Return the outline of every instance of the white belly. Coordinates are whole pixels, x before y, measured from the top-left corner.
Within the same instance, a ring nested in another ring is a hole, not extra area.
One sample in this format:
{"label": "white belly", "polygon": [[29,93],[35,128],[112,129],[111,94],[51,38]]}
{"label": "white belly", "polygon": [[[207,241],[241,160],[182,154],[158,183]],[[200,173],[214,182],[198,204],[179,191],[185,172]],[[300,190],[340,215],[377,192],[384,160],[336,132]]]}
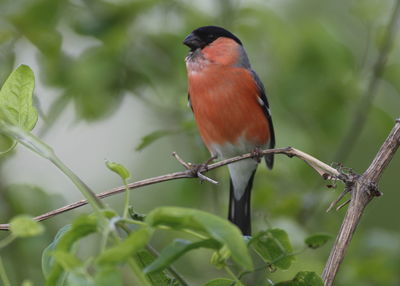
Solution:
{"label": "white belly", "polygon": [[[244,192],[248,182],[253,172],[257,167],[258,163],[254,159],[250,158],[234,163],[228,165],[229,170],[233,186],[234,186],[234,194],[236,199],[239,200],[242,196]],[[247,140],[242,136],[235,144],[229,143],[223,144],[225,145],[213,144],[211,147],[213,155],[217,155],[220,159],[225,159],[240,155],[251,152],[257,147],[262,148],[267,148],[269,142],[263,146],[257,146],[253,144]]]}

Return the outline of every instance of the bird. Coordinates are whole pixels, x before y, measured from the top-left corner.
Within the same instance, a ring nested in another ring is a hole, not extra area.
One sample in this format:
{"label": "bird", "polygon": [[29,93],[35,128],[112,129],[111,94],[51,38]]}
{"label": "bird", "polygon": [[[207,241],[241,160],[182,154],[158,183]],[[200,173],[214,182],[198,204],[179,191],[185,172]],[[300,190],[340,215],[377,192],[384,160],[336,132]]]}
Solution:
{"label": "bird", "polygon": [[[251,66],[246,52],[240,39],[226,29],[216,26],[203,26],[194,30],[183,40],[183,44],[190,48],[189,52],[185,59],[188,82],[188,104],[191,108],[202,140],[211,154],[212,158],[224,159],[263,149],[271,149],[275,147],[275,136],[270,109],[264,86],[259,77]],[[260,159],[249,158],[229,165],[230,183],[228,219],[239,228],[244,236],[251,236],[251,191],[256,170]],[[272,170],[275,156],[271,153],[264,156],[267,167]]]}

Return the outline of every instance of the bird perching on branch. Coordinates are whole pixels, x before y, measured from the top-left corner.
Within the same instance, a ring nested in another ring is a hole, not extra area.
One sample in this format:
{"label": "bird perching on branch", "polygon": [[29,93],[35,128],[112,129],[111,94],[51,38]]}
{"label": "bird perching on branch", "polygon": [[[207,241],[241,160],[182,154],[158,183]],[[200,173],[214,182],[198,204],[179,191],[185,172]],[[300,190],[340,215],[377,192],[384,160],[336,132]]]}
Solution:
{"label": "bird perching on branch", "polygon": [[[242,43],[235,35],[223,28],[214,26],[205,26],[192,31],[182,42],[191,49],[186,59],[188,81],[189,106],[191,106],[202,139],[213,157],[228,158],[261,149],[274,148],[275,144],[275,136],[269,106],[264,87],[257,74],[253,71]],[[251,191],[255,173],[259,162],[253,159],[247,159],[229,165],[230,183],[229,220],[238,226],[244,235],[251,235],[250,205]],[[268,168],[272,170],[274,159],[273,154],[267,154],[265,160]]]}

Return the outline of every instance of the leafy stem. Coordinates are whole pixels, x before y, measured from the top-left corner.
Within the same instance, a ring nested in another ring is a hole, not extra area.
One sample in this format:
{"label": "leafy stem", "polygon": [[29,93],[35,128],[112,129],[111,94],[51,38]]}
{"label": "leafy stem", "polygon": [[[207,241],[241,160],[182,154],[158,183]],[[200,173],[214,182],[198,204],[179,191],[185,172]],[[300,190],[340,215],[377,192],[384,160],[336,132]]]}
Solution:
{"label": "leafy stem", "polygon": [[54,154],[49,160],[57,167],[67,176],[68,176],[75,185],[80,191],[83,195],[88,201],[90,205],[94,208],[94,210],[98,212],[106,206],[104,204],[89,187],[74,173]]}
{"label": "leafy stem", "polygon": [[127,168],[126,168],[121,164],[115,162],[111,162],[107,160],[106,161],[105,163],[108,169],[109,169],[118,175],[121,179],[122,180],[125,192],[125,196],[123,214],[123,218],[126,219],[128,218],[129,212],[130,192],[127,181],[127,179],[131,177],[130,173]]}
{"label": "leafy stem", "polygon": [[0,125],[2,131],[13,138],[26,147],[42,157],[49,160],[57,167],[68,177],[69,177],[85,198],[93,208],[96,212],[100,212],[101,209],[104,208],[104,204],[88,186],[74,173],[58,158],[52,148],[31,133],[27,131],[20,127],[16,126],[10,125],[2,121]]}

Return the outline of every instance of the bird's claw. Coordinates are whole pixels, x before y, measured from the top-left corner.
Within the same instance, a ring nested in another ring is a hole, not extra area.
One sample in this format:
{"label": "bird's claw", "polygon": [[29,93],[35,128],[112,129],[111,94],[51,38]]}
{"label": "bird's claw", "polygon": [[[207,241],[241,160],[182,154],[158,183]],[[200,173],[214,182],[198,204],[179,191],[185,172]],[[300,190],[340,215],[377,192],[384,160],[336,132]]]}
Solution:
{"label": "bird's claw", "polygon": [[172,152],[174,153],[172,154],[185,168],[190,173],[192,177],[197,177],[202,181],[207,181],[214,184],[218,184],[218,182],[202,174],[202,172],[204,172],[208,171],[208,166],[211,162],[217,158],[217,156],[213,156],[206,161],[205,163],[199,164],[188,163],[183,160],[180,157],[176,152]]}
{"label": "bird's claw", "polygon": [[251,152],[251,157],[258,163],[260,163],[262,158],[265,155],[262,153],[262,149],[258,147],[255,147]]}

